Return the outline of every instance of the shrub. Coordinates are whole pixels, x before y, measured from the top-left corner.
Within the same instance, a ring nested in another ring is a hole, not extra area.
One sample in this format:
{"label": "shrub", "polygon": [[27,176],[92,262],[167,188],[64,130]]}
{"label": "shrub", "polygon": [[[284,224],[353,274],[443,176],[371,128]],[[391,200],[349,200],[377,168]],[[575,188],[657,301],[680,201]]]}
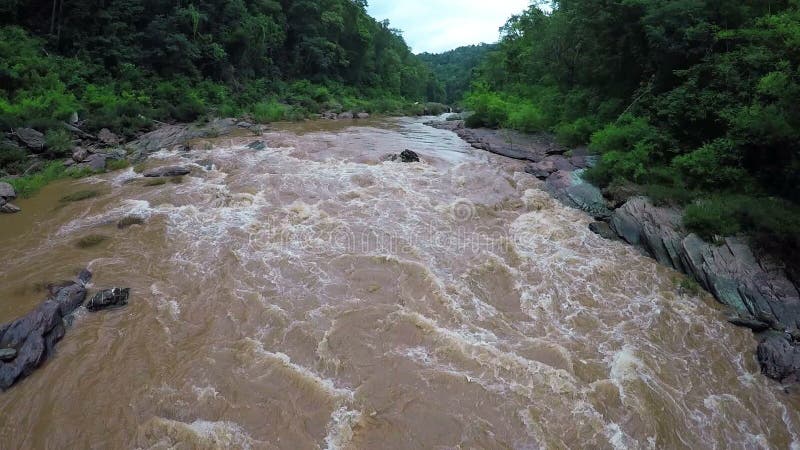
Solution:
{"label": "shrub", "polygon": [[73,145],[72,135],[64,129],[49,129],[45,134],[45,144],[48,151],[51,155],[58,157],[68,155],[72,149]]}
{"label": "shrub", "polygon": [[268,123],[283,120],[287,112],[287,106],[279,103],[273,100],[271,101],[257,103],[251,106],[250,111],[256,121],[262,123]]}
{"label": "shrub", "polygon": [[573,122],[563,122],[558,124],[555,129],[557,140],[563,145],[570,147],[580,146],[588,143],[593,132],[596,131],[597,126],[593,120],[589,118],[584,117],[578,119]]}
{"label": "shrub", "polygon": [[529,133],[545,131],[549,128],[549,124],[547,118],[543,113],[539,107],[529,102],[520,102],[512,106],[509,104],[508,116],[504,125],[510,128]]}
{"label": "shrub", "polygon": [[493,128],[498,127],[508,120],[508,108],[506,103],[498,94],[486,91],[477,91],[469,94],[465,100],[465,104],[473,113],[466,121],[467,127],[479,127],[483,126]]}

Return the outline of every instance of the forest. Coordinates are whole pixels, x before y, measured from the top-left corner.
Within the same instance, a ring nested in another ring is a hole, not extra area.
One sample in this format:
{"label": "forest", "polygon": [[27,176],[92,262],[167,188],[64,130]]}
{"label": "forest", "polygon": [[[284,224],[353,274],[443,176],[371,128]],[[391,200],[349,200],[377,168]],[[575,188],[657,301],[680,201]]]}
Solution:
{"label": "forest", "polygon": [[[0,126],[5,132],[23,125],[46,132],[46,156],[62,157],[72,148],[62,122],[76,113],[89,133],[106,127],[129,138],[159,122],[192,121],[210,115],[229,117],[246,114],[261,122],[301,118],[320,111],[415,112],[416,102],[444,99],[444,91],[427,66],[410,52],[399,31],[368,16],[365,0],[197,0],[190,2],[167,2],[155,0],[119,0],[104,2],[89,0],[7,0],[0,3]],[[27,152],[0,139],[0,170],[11,175],[27,170]]]}
{"label": "forest", "polygon": [[628,192],[644,193],[657,202],[685,207],[684,225],[709,239],[740,233],[751,234],[767,248],[792,256],[800,249],[800,22],[800,3],[796,0],[562,0],[538,4],[511,18],[502,29],[500,46],[485,58],[463,102],[474,112],[467,125],[511,128],[528,132],[552,132],[563,145],[574,147],[586,145],[599,156],[599,163],[585,175],[604,188],[607,195]]}

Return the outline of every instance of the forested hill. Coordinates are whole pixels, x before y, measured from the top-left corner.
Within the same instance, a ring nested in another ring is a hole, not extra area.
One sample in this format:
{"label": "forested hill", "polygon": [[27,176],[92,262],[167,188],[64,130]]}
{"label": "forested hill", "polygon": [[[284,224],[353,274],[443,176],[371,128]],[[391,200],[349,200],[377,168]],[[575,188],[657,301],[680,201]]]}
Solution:
{"label": "forested hill", "polygon": [[800,38],[800,1],[788,0],[560,0],[545,12],[534,6],[507,21],[499,49],[488,56],[465,103],[477,113],[469,119],[470,125],[503,126],[531,132],[551,131],[567,146],[587,145],[601,156],[600,163],[587,175],[610,193],[645,193],[658,202],[686,205],[685,225],[709,238],[745,232],[796,260],[800,245]]}
{"label": "forested hill", "polygon": [[446,103],[451,104],[461,101],[464,95],[469,89],[474,75],[474,71],[484,59],[488,52],[496,48],[495,44],[482,44],[462,47],[439,54],[423,53],[418,55],[431,69],[444,88],[444,98]]}
{"label": "forested hill", "polygon": [[[441,101],[440,88],[429,69],[410,51],[399,32],[367,15],[365,0],[198,0],[183,2],[148,0],[120,0],[101,2],[90,0],[12,0],[0,2],[0,127],[5,131],[20,125],[34,126],[41,131],[57,129],[56,124],[76,112],[89,130],[107,127],[118,133],[130,135],[156,121],[189,121],[207,113],[230,116],[248,112],[263,121],[297,117],[322,110],[396,111],[408,104],[428,99]],[[0,166],[13,173],[22,155],[0,148]]]}

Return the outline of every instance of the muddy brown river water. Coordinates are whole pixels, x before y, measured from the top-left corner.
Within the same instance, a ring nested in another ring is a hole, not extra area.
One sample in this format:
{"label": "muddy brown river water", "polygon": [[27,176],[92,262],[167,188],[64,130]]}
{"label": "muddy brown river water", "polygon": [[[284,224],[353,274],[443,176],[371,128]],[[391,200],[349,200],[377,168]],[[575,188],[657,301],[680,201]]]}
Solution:
{"label": "muddy brown river water", "polygon": [[[159,152],[147,164],[193,164],[193,173],[178,183],[147,186],[132,169],[49,186],[33,199],[19,201],[23,214],[0,217],[0,323],[22,315],[44,298],[43,283],[70,277],[87,265],[95,274],[93,288],[131,286],[131,304],[125,309],[95,314],[80,311],[53,358],[30,377],[0,396],[0,449],[48,448],[461,449],[606,448],[800,448],[799,400],[759,374],[751,332],[725,324],[725,313],[711,298],[688,295],[679,289],[681,277],[621,243],[603,240],[588,231],[589,216],[554,202],[519,162],[472,149],[450,132],[426,127],[417,119],[386,119],[357,123],[308,123],[283,126],[262,136],[269,148],[259,152],[245,147],[255,137],[222,137],[187,153]],[[383,156],[408,148],[422,155],[422,163],[383,162]],[[67,205],[58,201],[63,195],[85,189],[99,190],[100,196]],[[90,234],[109,238],[97,247],[79,249],[75,242]],[[146,222],[121,231],[115,224],[131,214]]]}

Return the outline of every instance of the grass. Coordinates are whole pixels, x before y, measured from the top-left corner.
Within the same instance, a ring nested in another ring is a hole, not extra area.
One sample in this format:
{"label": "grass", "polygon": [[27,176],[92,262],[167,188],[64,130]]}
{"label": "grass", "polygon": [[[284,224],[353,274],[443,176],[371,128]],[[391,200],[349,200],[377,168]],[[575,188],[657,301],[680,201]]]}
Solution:
{"label": "grass", "polygon": [[60,202],[64,203],[71,202],[76,202],[85,200],[99,196],[101,194],[97,191],[93,190],[83,190],[61,197]]}
{"label": "grass", "polygon": [[139,163],[134,166],[134,172],[138,174],[139,174],[143,173],[146,169],[146,164],[144,163]]}
{"label": "grass", "polygon": [[184,177],[182,176],[174,176],[176,177],[172,177],[169,179],[170,183],[175,184],[182,184],[184,181]]}
{"label": "grass", "polygon": [[130,227],[134,225],[144,225],[145,221],[143,218],[135,216],[126,216],[119,221],[117,225],[118,229],[125,229]]}
{"label": "grass", "polygon": [[49,164],[42,170],[33,174],[21,177],[2,180],[7,182],[13,186],[19,197],[26,198],[31,197],[49,183],[67,177],[67,172],[62,162],[56,161]]}
{"label": "grass", "polygon": [[130,162],[124,158],[119,160],[112,160],[108,161],[106,167],[107,171],[115,171],[125,169],[130,167]]}
{"label": "grass", "polygon": [[107,236],[102,235],[92,234],[93,235],[88,235],[80,239],[75,243],[76,247],[82,249],[86,249],[98,246],[109,239]]}

